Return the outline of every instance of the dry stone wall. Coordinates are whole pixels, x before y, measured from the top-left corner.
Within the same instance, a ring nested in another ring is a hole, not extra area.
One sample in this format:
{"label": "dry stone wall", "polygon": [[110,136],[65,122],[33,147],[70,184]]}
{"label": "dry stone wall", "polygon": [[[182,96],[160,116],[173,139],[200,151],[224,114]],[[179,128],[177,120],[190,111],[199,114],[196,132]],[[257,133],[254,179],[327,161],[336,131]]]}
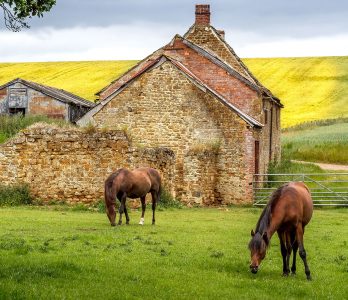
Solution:
{"label": "dry stone wall", "polygon": [[121,167],[132,168],[143,166],[149,166],[158,169],[161,173],[166,187],[169,191],[173,191],[174,165],[175,158],[173,151],[163,148],[133,148],[126,134],[121,130],[88,132],[74,128],[59,128],[42,124],[37,124],[23,131],[14,138],[0,146],[0,183],[8,185],[18,183],[25,183],[29,184],[32,194],[36,197],[46,201],[55,200],[64,200],[71,203],[90,203],[103,198],[104,182],[109,174]]}

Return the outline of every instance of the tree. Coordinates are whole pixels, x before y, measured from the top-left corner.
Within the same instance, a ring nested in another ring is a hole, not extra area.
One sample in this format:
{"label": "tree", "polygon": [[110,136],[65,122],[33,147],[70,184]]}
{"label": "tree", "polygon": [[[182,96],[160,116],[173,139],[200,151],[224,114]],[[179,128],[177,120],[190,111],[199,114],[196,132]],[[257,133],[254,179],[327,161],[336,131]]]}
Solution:
{"label": "tree", "polygon": [[26,19],[35,16],[42,17],[44,12],[48,12],[56,3],[56,0],[0,0],[0,7],[3,9],[5,25],[8,29],[17,32],[24,28],[29,28],[29,26],[26,22]]}

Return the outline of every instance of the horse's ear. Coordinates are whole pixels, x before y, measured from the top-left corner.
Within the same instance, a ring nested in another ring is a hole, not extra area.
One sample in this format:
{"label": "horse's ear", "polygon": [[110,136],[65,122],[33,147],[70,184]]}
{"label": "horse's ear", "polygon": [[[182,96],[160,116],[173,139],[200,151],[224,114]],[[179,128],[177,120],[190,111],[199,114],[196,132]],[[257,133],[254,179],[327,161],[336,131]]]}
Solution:
{"label": "horse's ear", "polygon": [[253,238],[255,234],[253,228],[251,231],[251,235]]}
{"label": "horse's ear", "polygon": [[268,239],[267,232],[264,232],[262,236],[265,242],[268,244]]}

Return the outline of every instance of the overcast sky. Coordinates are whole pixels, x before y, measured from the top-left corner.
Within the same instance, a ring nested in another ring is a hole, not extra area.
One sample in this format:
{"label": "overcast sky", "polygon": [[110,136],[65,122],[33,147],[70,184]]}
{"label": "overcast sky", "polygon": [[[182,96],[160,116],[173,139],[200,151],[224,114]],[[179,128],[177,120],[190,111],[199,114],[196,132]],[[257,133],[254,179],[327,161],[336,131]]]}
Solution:
{"label": "overcast sky", "polygon": [[224,0],[199,1],[185,0],[57,0],[56,6],[42,18],[28,20],[32,28],[16,33],[6,30],[4,23],[0,21],[0,62],[42,61],[97,60],[141,59],[167,43],[177,33],[183,35],[194,22],[194,4],[210,4],[212,25],[216,28],[225,30],[227,40],[240,57],[281,57],[304,56],[325,56],[348,55],[348,0]]}

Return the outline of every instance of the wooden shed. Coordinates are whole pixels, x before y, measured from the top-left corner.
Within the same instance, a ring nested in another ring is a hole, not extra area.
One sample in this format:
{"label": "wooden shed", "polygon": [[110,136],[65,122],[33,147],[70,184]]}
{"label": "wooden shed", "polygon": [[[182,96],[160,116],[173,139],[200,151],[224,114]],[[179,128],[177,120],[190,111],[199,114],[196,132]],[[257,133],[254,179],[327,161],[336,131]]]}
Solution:
{"label": "wooden shed", "polygon": [[49,117],[64,119],[67,121],[74,122],[95,106],[95,104],[78,96],[64,90],[40,84],[30,81],[18,78],[0,86],[0,114],[17,114],[19,113],[23,115],[45,115]]}

